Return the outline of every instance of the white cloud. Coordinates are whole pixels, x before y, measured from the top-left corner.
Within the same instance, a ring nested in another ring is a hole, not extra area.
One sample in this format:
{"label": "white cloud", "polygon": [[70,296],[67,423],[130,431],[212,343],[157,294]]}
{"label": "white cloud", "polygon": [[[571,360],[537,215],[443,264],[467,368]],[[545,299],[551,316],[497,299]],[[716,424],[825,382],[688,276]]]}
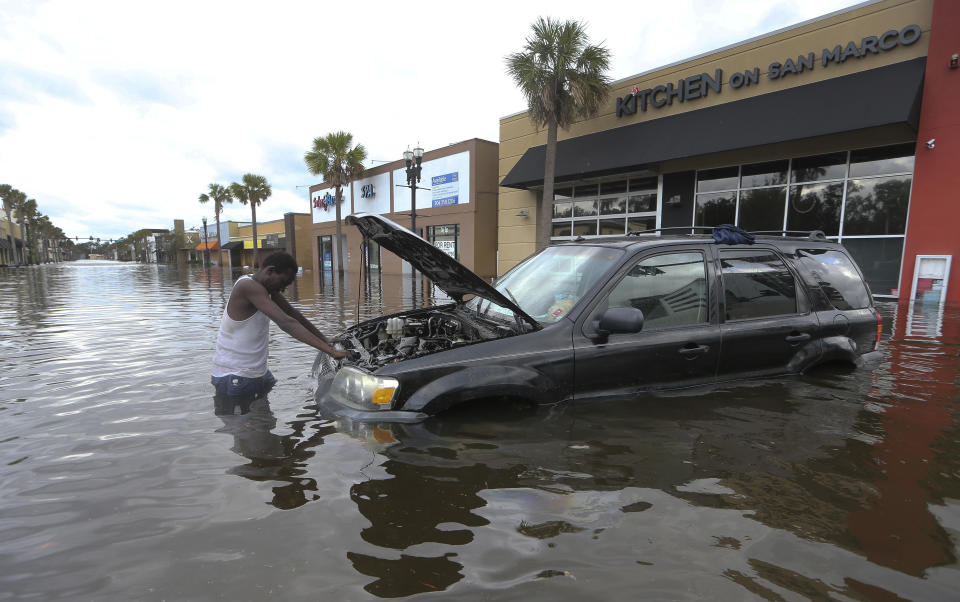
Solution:
{"label": "white cloud", "polygon": [[[258,211],[259,220],[277,219],[289,211],[308,211],[306,189],[296,187],[318,181],[303,167],[302,156],[314,138],[339,129],[350,131],[375,160],[396,160],[404,148],[418,142],[428,149],[475,137],[498,140],[498,118],[524,109],[523,99],[504,72],[504,55],[521,48],[531,22],[540,15],[585,20],[594,41],[604,41],[614,57],[610,75],[616,80],[835,10],[854,2],[680,1],[587,4],[563,0],[547,3],[486,2],[479,5],[426,1],[410,5],[382,2],[351,3],[169,2],[146,9],[143,3],[54,0],[41,3],[0,2],[0,179],[30,194],[53,221],[71,235],[117,237],[143,227],[168,227],[176,217],[196,226],[204,214],[212,221],[211,209],[196,202],[210,181],[228,183],[251,171],[268,177],[275,193]],[[249,208],[229,205],[222,219],[249,219]]]}

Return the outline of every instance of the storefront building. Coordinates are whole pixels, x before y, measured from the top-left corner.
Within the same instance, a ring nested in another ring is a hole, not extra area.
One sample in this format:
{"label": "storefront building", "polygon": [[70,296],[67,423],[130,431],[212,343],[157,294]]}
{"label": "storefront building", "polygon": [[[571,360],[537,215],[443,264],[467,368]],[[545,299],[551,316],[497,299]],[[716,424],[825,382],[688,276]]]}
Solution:
{"label": "storefront building", "polygon": [[[257,237],[262,259],[277,251],[285,251],[294,256],[299,266],[308,270],[312,264],[310,245],[310,232],[311,216],[306,213],[286,213],[282,219],[273,220],[257,223]],[[226,230],[226,238],[230,241],[223,243],[224,252],[222,256],[223,265],[227,265],[233,268],[255,268],[255,255],[252,222],[229,222],[221,225],[221,237]]]}
{"label": "storefront building", "polygon": [[[497,201],[497,143],[472,138],[440,149],[426,151],[423,156],[421,179],[416,191],[416,229],[418,234],[481,276],[491,278],[496,272]],[[406,165],[402,159],[366,170],[363,176],[342,190],[341,218],[355,212],[379,214],[410,229],[413,197],[406,181]],[[311,245],[314,270],[337,270],[335,190],[325,183],[309,187],[313,220]],[[342,224],[344,269],[351,272],[366,270],[389,274],[409,273],[409,265],[390,252],[381,249],[372,241],[365,241],[355,228]]]}
{"label": "storefront building", "polygon": [[[9,266],[17,264],[17,260],[22,253],[23,244],[19,234],[19,229],[16,227],[10,227],[10,223],[5,221],[0,221],[0,266]],[[13,236],[13,243],[15,246],[15,252],[11,246],[10,239],[11,229]]]}
{"label": "storefront building", "polygon": [[[960,120],[955,109],[959,97],[960,3],[947,0],[886,0],[866,3],[614,83],[607,104],[600,114],[559,133],[552,240],[614,236],[663,228],[736,224],[749,231],[821,231],[845,245],[861,266],[875,296],[891,298],[930,297],[960,302],[959,237],[951,225],[960,221],[960,171],[952,163],[960,154]],[[536,129],[525,112],[500,119],[499,273],[503,273],[535,250],[538,199],[542,192],[546,131]]]}

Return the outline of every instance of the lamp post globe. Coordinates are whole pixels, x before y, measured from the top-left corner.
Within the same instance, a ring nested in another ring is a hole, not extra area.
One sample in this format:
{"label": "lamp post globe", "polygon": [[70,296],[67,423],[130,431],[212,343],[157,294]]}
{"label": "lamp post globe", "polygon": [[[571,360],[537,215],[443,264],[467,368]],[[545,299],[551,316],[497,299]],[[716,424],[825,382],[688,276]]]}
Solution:
{"label": "lamp post globe", "polygon": [[418,145],[411,151],[409,148],[402,154],[406,165],[406,171],[407,183],[411,191],[411,230],[416,234],[418,234],[416,227],[416,195],[417,185],[421,180],[423,148]]}

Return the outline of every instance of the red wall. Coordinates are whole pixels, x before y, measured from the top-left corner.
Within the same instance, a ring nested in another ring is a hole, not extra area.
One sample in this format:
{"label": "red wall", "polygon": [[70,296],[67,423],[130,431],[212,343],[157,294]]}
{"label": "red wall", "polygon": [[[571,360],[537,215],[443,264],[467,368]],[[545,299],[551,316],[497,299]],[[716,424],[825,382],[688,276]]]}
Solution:
{"label": "red wall", "polygon": [[[947,295],[947,301],[960,302],[960,68],[950,69],[950,56],[960,52],[960,2],[953,0],[936,0],[934,4],[919,126],[913,186],[899,298],[906,299],[910,293],[917,254],[953,255]],[[935,149],[927,149],[926,141],[935,138]]]}

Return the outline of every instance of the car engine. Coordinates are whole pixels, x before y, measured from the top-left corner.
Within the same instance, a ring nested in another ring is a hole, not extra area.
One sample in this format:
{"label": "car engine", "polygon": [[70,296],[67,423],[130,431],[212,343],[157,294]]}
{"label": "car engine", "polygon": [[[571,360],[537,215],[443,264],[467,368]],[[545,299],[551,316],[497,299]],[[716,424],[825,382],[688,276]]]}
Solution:
{"label": "car engine", "polygon": [[431,308],[363,322],[346,330],[337,340],[346,349],[358,353],[359,359],[348,363],[373,370],[389,363],[402,361],[484,341],[497,339],[517,334],[516,324],[506,324],[457,306]]}

